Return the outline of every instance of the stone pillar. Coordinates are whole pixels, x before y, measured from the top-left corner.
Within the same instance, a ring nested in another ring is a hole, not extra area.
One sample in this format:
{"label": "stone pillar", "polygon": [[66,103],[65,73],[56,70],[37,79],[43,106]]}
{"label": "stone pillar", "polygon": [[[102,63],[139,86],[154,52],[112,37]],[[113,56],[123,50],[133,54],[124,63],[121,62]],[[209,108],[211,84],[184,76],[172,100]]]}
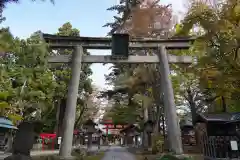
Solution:
{"label": "stone pillar", "polygon": [[101,136],[100,141],[100,145],[103,145],[103,138]]}
{"label": "stone pillar", "polygon": [[143,140],[142,138],[143,144],[142,143],[143,147],[143,148],[147,148],[148,146],[148,135],[146,131],[144,129],[143,134]]}
{"label": "stone pillar", "polygon": [[72,56],[72,69],[71,78],[68,86],[67,103],[65,111],[63,128],[64,126],[63,134],[63,138],[60,149],[59,155],[63,158],[67,159],[73,157],[71,156],[72,148],[73,132],[74,128],[76,111],[76,106],[78,94],[79,83],[80,79],[81,67],[83,51],[83,48],[80,46],[76,46]]}
{"label": "stone pillar", "polygon": [[164,99],[164,111],[166,114],[167,131],[168,139],[169,137],[171,151],[172,151],[176,154],[183,154],[183,152],[181,136],[180,128],[176,111],[176,107],[175,103],[173,90],[172,83],[169,76],[170,76],[170,70],[168,61],[167,52],[165,46],[159,46],[158,54],[160,63],[161,79],[161,84],[165,84],[163,85]]}
{"label": "stone pillar", "polygon": [[101,143],[101,136],[98,136],[98,149],[100,149]]}
{"label": "stone pillar", "polygon": [[123,144],[123,145],[127,145],[127,135],[124,135]]}
{"label": "stone pillar", "polygon": [[88,133],[88,143],[87,148],[90,149],[91,149],[92,145],[92,133]]}
{"label": "stone pillar", "polygon": [[152,138],[151,133],[147,133],[148,144],[148,148],[151,147],[152,143]]}
{"label": "stone pillar", "polygon": [[134,136],[135,142],[135,146],[138,147],[138,135],[136,135]]}

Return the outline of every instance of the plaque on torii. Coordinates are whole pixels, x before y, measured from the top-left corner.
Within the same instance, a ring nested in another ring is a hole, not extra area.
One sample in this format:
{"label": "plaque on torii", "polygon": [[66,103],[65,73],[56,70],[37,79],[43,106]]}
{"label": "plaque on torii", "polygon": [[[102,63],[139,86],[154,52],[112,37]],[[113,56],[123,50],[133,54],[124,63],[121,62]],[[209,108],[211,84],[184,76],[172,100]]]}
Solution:
{"label": "plaque on torii", "polygon": [[[173,91],[171,80],[169,78],[170,72],[169,63],[190,64],[193,62],[193,57],[187,56],[176,56],[167,54],[167,50],[171,50],[188,49],[194,40],[195,39],[129,39],[129,36],[125,34],[113,34],[111,38],[107,37],[104,38],[100,37],[89,37],[67,36],[62,36],[46,34],[41,34],[42,37],[51,49],[74,49],[73,55],[60,55],[49,58],[48,63],[67,63],[71,62],[72,66],[72,75],[68,86],[67,105],[64,117],[64,126],[63,141],[60,150],[60,156],[64,157],[68,157],[71,155],[72,145],[72,138],[74,126],[76,107],[77,98],[81,67],[82,63],[129,63],[136,64],[144,63],[146,64],[159,63],[161,75],[161,84],[163,85],[164,101],[164,109],[167,121],[170,149],[177,154],[183,154],[182,146],[180,129],[177,121],[177,117]],[[112,55],[107,56],[105,55],[83,55],[84,49],[112,49]],[[156,56],[148,56],[129,55],[128,50],[145,50],[150,49],[156,50]]]}

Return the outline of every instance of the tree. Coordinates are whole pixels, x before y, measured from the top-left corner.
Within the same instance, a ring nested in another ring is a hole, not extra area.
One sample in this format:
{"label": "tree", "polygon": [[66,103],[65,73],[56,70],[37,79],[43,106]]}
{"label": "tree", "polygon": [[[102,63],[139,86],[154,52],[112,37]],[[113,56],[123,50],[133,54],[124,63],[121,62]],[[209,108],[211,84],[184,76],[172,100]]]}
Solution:
{"label": "tree", "polygon": [[[204,31],[199,35],[198,44],[194,50],[202,55],[199,61],[198,65],[199,78],[201,78],[201,87],[207,90],[209,94],[217,96],[221,98],[215,99],[215,104],[212,110],[215,111],[219,111],[226,110],[226,106],[229,111],[237,111],[237,104],[239,104],[239,99],[234,95],[239,95],[239,91],[238,87],[239,81],[239,76],[237,76],[239,72],[239,50],[238,52],[239,45],[238,26],[236,25],[240,19],[239,14],[239,4],[237,0],[230,0],[228,1],[219,1],[219,5],[212,5],[203,1],[193,1],[190,6],[189,10],[181,25],[181,29],[178,35],[184,35],[188,34],[191,29],[197,24],[200,29]],[[219,101],[221,102],[219,105]]]}
{"label": "tree", "polygon": [[[155,120],[159,123],[163,112],[162,105],[162,96],[159,92],[161,88],[160,83],[159,85],[160,79],[159,68],[155,65],[125,65],[116,65],[112,68],[113,72],[109,74],[106,78],[114,87],[114,91],[108,91],[108,96],[114,98],[116,102],[115,106],[112,110],[112,117],[113,119],[117,117],[118,113],[122,114],[119,119],[123,120],[124,119],[129,122],[137,121],[141,121],[144,119],[143,114],[144,110],[148,110],[149,118]],[[120,24],[122,25],[114,30],[117,32],[122,32],[129,33],[131,37],[136,38],[157,38],[155,37],[166,38],[172,35],[171,30],[174,24],[174,19],[172,15],[171,5],[159,5],[159,1],[155,0],[146,0],[141,2],[134,6],[129,14],[130,15],[123,23],[123,19],[115,17],[116,22],[104,25],[114,28]],[[146,50],[138,52],[132,50],[130,54],[147,55],[145,54],[151,55],[155,54],[153,50]],[[125,9],[126,11],[127,7],[121,4],[110,8],[109,10],[117,10],[119,14]],[[135,113],[129,113],[129,110],[135,110]],[[156,125],[158,129],[160,125]],[[119,102],[123,102],[120,105]],[[110,33],[112,33],[113,29]]]}
{"label": "tree", "polygon": [[[59,84],[55,90],[55,96],[56,108],[60,109],[60,115],[59,119],[60,121],[56,125],[60,125],[58,130],[61,130],[61,126],[64,114],[65,106],[66,108],[67,89],[68,83],[70,79],[71,71],[69,64],[53,64],[52,66],[51,64],[51,69],[58,83]],[[75,126],[80,125],[79,122],[82,122],[82,115],[83,117],[86,112],[85,111],[86,100],[87,102],[90,94],[91,96],[92,90],[92,82],[90,78],[89,77],[92,73],[91,69],[89,64],[82,64],[82,69],[79,86],[79,96],[77,102],[78,102],[77,106],[78,114],[76,117],[77,122]],[[80,36],[80,31],[77,29],[72,27],[72,25],[68,22],[64,24],[58,29],[58,31],[57,35],[68,36]],[[73,50],[66,50],[60,49],[51,53],[52,55],[59,54],[72,54]],[[89,54],[85,49],[84,54]]]}
{"label": "tree", "polygon": [[[31,37],[26,40],[22,40],[13,37],[10,33],[8,29],[1,29],[5,32],[2,32],[0,40],[4,42],[1,46],[1,51],[2,55],[0,59],[1,61],[1,81],[0,92],[6,92],[7,96],[7,102],[10,108],[9,113],[18,115],[25,119],[31,118],[33,112],[42,111],[42,112],[52,105],[52,101],[53,91],[56,85],[53,75],[48,69],[46,65],[46,60],[47,52],[46,47],[41,41],[37,34],[33,34]],[[12,116],[8,114],[4,116]],[[43,118],[41,115],[39,118]]]}
{"label": "tree", "polygon": [[84,122],[90,119],[93,120],[98,118],[99,111],[101,107],[103,104],[103,100],[99,98],[98,97],[100,93],[100,90],[95,86],[93,86],[93,90],[92,93],[86,95],[86,98],[85,96],[83,104],[79,107],[78,108],[77,114],[78,116],[76,119],[75,124],[75,128],[80,128],[83,123]]}
{"label": "tree", "polygon": [[[64,101],[66,102],[67,87],[70,76],[70,71],[69,66],[65,64],[58,65],[48,65],[47,60],[49,54],[47,47],[41,40],[39,36],[39,32],[34,33],[30,38],[23,40],[13,37],[7,28],[1,30],[3,31],[0,36],[1,46],[0,44],[1,54],[0,60],[1,64],[0,93],[6,94],[8,98],[2,99],[1,104],[2,108],[6,107],[7,103],[11,110],[7,112],[12,114],[10,115],[4,112],[5,116],[18,115],[25,119],[40,118],[46,125],[43,131],[52,132],[56,123],[57,108],[61,108],[58,106],[64,106]],[[92,83],[89,77],[92,73],[92,72],[88,65],[83,65],[83,72],[81,75],[79,91],[78,106],[81,108],[84,103],[86,96],[92,93]],[[59,30],[59,35],[75,35],[79,36],[79,30],[72,28],[71,23],[65,23]],[[71,54],[73,50],[59,50],[50,53],[51,54]],[[90,53],[84,52],[88,54]]]}
{"label": "tree", "polygon": [[104,27],[111,27],[111,32],[110,30],[109,34],[112,34],[117,31],[123,29],[121,28],[125,27],[125,22],[129,19],[131,14],[133,10],[141,4],[143,0],[120,0],[120,3],[117,5],[111,7],[106,10],[111,11],[117,11],[117,14],[122,16],[114,16],[114,22],[108,23],[103,26]]}

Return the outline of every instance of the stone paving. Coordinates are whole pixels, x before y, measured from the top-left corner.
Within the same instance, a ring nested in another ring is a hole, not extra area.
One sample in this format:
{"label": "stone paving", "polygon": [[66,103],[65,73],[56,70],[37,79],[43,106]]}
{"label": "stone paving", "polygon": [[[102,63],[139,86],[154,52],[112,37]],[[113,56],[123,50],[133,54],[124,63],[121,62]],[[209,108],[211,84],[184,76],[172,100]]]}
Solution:
{"label": "stone paving", "polygon": [[105,154],[102,160],[136,160],[134,155],[128,152],[126,148],[118,146],[111,146]]}

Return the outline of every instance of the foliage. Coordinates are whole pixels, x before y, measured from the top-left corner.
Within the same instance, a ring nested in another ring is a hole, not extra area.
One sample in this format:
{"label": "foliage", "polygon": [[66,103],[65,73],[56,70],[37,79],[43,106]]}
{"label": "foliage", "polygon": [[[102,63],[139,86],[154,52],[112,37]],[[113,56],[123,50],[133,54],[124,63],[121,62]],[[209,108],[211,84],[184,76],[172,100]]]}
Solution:
{"label": "foliage", "polygon": [[158,136],[156,135],[152,137],[152,143],[153,141],[152,146],[152,153],[155,154],[163,152],[164,137],[162,135]]}
{"label": "foliage", "polygon": [[[192,113],[193,119],[197,112],[220,112],[225,111],[234,112],[239,111],[239,86],[239,63],[240,65],[239,46],[238,25],[239,21],[238,10],[240,3],[236,0],[224,1],[220,1],[213,3],[208,3],[208,1],[189,1],[189,9],[184,19],[172,30],[174,23],[173,17],[171,11],[170,5],[166,6],[156,5],[150,5],[150,0],[141,3],[134,8],[131,13],[131,18],[124,22],[123,26],[116,31],[121,32],[125,32],[130,34],[132,38],[158,37],[165,38],[173,35],[177,37],[187,37],[191,36],[198,37],[189,51],[171,51],[170,53],[176,55],[188,55],[197,57],[197,62],[190,65],[171,65],[171,70],[174,74],[171,75],[175,96],[175,100],[179,110]],[[152,111],[159,115],[162,110],[160,106],[162,103],[161,95],[157,93],[161,90],[160,77],[158,67],[151,65],[133,65],[129,66],[123,65],[116,65],[112,68],[113,72],[106,77],[110,84],[114,86],[114,91],[108,91],[108,97],[113,98],[116,102],[111,112],[112,117],[119,120],[133,121],[137,121],[137,117],[143,118],[143,110],[147,106],[149,115]],[[140,52],[131,51],[131,54],[146,55],[155,55],[154,51],[149,50]],[[116,6],[110,9],[122,11],[124,7]],[[167,25],[156,28],[156,20],[162,24]],[[150,103],[144,107],[141,102],[149,101]],[[162,17],[157,14],[164,12],[166,16]],[[148,6],[143,9],[141,7],[145,4],[150,6]],[[122,20],[117,19],[116,23]],[[133,113],[131,113],[132,110],[137,110]],[[131,105],[134,101],[135,105]],[[118,116],[122,114],[125,116]]]}
{"label": "foliage", "polygon": [[[158,66],[154,65],[147,65],[133,64],[131,65],[117,64],[112,67],[112,73],[106,76],[106,80],[114,87],[113,91],[107,91],[107,96],[114,99],[115,103],[112,109],[112,119],[121,121],[125,121],[129,123],[134,121],[141,122],[144,118],[144,110],[148,110],[149,118],[153,118],[156,120],[160,120],[161,113],[161,94],[159,94],[160,89],[159,80],[160,76],[159,73]],[[144,38],[163,37],[167,37],[171,35],[171,29],[174,23],[174,19],[172,13],[171,5],[160,5],[157,0],[145,0],[147,1],[142,1],[131,10],[130,16],[128,20],[121,22],[122,26],[118,28],[117,32],[122,32],[129,33],[132,38]],[[155,55],[154,51],[151,50],[137,51],[132,50],[130,54],[135,55]],[[121,13],[124,7],[115,6],[110,9],[115,10]],[[113,22],[113,25],[107,24],[107,26],[115,27]],[[120,112],[123,116],[120,116]]]}
{"label": "foliage", "polygon": [[122,16],[114,16],[114,22],[108,23],[103,26],[104,27],[110,27],[111,29],[111,31],[107,34],[112,34],[117,31],[122,29],[124,26],[126,21],[129,19],[132,12],[132,10],[133,10],[139,6],[142,2],[144,0],[120,0],[120,3],[117,5],[111,7],[106,10],[111,11],[117,11],[117,14]]}
{"label": "foliage", "polygon": [[[1,108],[1,114],[10,118],[17,118],[21,117],[24,119],[40,119],[44,122],[45,126],[44,130],[47,131],[52,132],[56,124],[56,115],[59,102],[63,99],[66,99],[68,82],[70,78],[70,69],[68,64],[59,64],[49,65],[47,62],[47,57],[49,56],[49,52],[45,43],[39,38],[39,32],[34,33],[31,37],[25,40],[13,37],[7,28],[2,28],[0,36],[0,65],[1,63],[0,78]],[[86,110],[82,106],[85,102],[86,95],[91,95],[92,91],[92,83],[89,77],[92,73],[89,65],[84,65],[81,76],[79,90],[78,108],[77,110],[82,110],[83,112],[81,116],[86,114]],[[79,30],[72,28],[71,23],[65,23],[59,30],[58,35],[74,35],[79,36]],[[73,50],[57,50],[59,51],[50,52],[50,54],[71,54]],[[92,114],[96,113],[96,110],[91,109]],[[90,53],[85,52],[86,54]]]}
{"label": "foliage", "polygon": [[239,103],[239,97],[235,96],[239,94],[239,61],[239,53],[238,49],[239,43],[238,32],[239,28],[237,24],[240,18],[238,15],[239,2],[236,0],[232,0],[228,1],[219,1],[219,5],[212,5],[203,1],[193,1],[190,5],[189,11],[184,19],[178,32],[178,35],[184,35],[189,34],[189,31],[197,25],[200,29],[198,41],[194,47],[192,51],[197,55],[201,54],[198,63],[195,67],[195,71],[199,80],[199,88],[207,94],[206,96],[211,97],[216,96],[220,98],[215,98],[214,104],[211,107],[210,111],[219,111],[219,108],[226,107],[228,111],[240,111],[237,106]]}
{"label": "foliage", "polygon": [[[79,92],[78,90],[79,96],[77,102],[78,102],[76,120],[75,126],[79,125],[80,122],[82,122],[82,118],[87,115],[86,114],[88,109],[89,109],[89,105],[86,103],[89,103],[89,95],[90,97],[93,91],[92,85],[92,81],[89,77],[92,73],[92,71],[89,64],[83,64],[82,67],[82,71],[80,77],[79,88]],[[55,64],[51,65],[51,67],[52,72],[53,71],[59,85],[58,86],[55,91],[55,97],[56,101],[60,102],[59,105],[62,101],[62,99],[66,99],[67,93],[67,88],[70,78],[71,73],[71,69],[68,64]],[[80,31],[72,26],[71,23],[68,22],[64,24],[58,29],[58,31],[57,35],[66,36],[80,36]],[[57,51],[52,51],[51,55],[62,54],[60,55],[72,54],[73,50],[69,50],[64,49],[64,50],[61,49],[56,52]],[[84,54],[89,55],[88,51],[84,51]],[[93,113],[97,112],[95,110]]]}
{"label": "foliage", "polygon": [[31,117],[31,113],[35,112],[41,108],[42,111],[47,109],[47,106],[51,106],[53,96],[52,92],[56,85],[53,75],[48,69],[46,65],[46,60],[47,52],[45,44],[41,42],[40,37],[35,33],[29,38],[25,40],[21,40],[12,36],[7,28],[5,29],[1,29],[5,32],[2,32],[1,41],[3,41],[1,49],[2,56],[0,57],[1,65],[1,81],[0,91],[8,93],[7,103],[11,106],[11,110],[12,114],[17,114],[24,117],[25,119]]}
{"label": "foliage", "polygon": [[178,157],[173,155],[167,154],[163,155],[160,159],[159,157],[159,160],[192,160],[192,158],[190,157]]}

